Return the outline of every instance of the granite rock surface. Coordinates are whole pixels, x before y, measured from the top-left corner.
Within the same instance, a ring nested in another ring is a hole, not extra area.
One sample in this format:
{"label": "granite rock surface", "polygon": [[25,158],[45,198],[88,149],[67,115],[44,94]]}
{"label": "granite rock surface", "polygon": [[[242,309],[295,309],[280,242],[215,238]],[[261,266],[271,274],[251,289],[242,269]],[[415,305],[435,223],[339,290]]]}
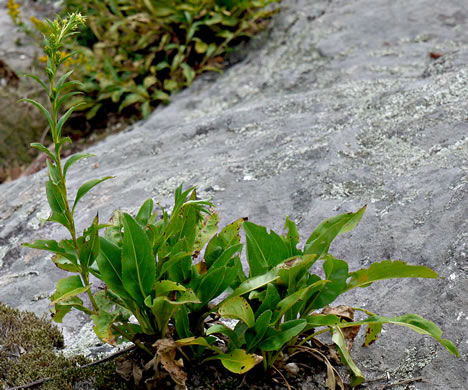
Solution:
{"label": "granite rock surface", "polygon": [[[368,205],[365,216],[356,230],[338,238],[330,250],[336,257],[348,259],[352,271],[382,259],[399,259],[433,268],[442,277],[437,280],[391,280],[351,293],[339,301],[390,316],[406,313],[418,313],[437,323],[444,331],[444,336],[456,342],[462,358],[456,359],[433,340],[404,329],[389,326],[380,339],[367,350],[356,343],[352,355],[370,380],[388,374],[393,381],[422,376],[423,381],[399,388],[428,389],[467,389],[468,385],[468,109],[468,9],[464,0],[395,0],[284,0],[269,28],[239,53],[242,60],[219,76],[206,75],[175,97],[169,106],[156,110],[149,119],[90,148],[96,156],[73,168],[69,182],[73,192],[85,180],[108,175],[117,176],[89,193],[78,212],[78,227],[85,228],[99,210],[101,221],[109,218],[116,207],[133,213],[149,196],[167,207],[172,204],[172,192],[181,183],[198,186],[201,197],[213,197],[224,225],[242,216],[281,232],[286,214],[296,221],[304,239],[322,219]],[[44,189],[46,172],[0,186],[0,301],[15,307],[45,314],[56,282],[64,276],[43,252],[22,248],[19,244],[41,238],[66,237],[63,229],[40,222],[49,215]],[[89,326],[79,314],[72,315],[62,325],[69,346],[81,338],[91,352],[99,348],[89,336]],[[365,388],[382,388],[380,381]]]}

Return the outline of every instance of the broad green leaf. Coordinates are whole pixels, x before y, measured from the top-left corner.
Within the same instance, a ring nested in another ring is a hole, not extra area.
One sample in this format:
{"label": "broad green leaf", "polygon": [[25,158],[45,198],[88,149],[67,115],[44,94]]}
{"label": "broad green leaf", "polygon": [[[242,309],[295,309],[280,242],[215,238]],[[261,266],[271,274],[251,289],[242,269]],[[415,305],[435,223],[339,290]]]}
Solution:
{"label": "broad green leaf", "polygon": [[230,224],[226,226],[216,235],[211,238],[207,245],[205,252],[204,258],[208,268],[209,268],[213,265],[215,261],[219,259],[223,252],[229,248],[240,243],[240,233],[239,235],[240,228],[244,222],[244,219],[241,218]]}
{"label": "broad green leaf", "polygon": [[367,269],[362,269],[349,274],[350,279],[347,284],[345,291],[358,287],[367,287],[375,281],[396,278],[415,278],[419,277],[424,278],[438,278],[438,274],[429,268],[424,266],[417,266],[409,265],[405,262],[397,260],[394,261],[390,260],[385,260],[380,262],[374,263]]}
{"label": "broad green leaf", "polygon": [[82,185],[78,190],[72,209],[72,214],[74,214],[74,211],[76,206],[81,198],[95,186],[104,181],[113,178],[113,176],[106,176],[106,177],[99,179],[94,179],[87,182]]}
{"label": "broad green leaf", "polygon": [[261,304],[257,310],[256,313],[257,317],[258,316],[262,313],[267,310],[273,311],[274,309],[281,299],[277,289],[274,284],[270,283],[268,283],[266,291],[265,296]]}
{"label": "broad green leaf", "polygon": [[142,306],[144,300],[151,292],[155,278],[156,266],[155,260],[149,240],[145,232],[140,226],[137,221],[128,214],[124,212],[123,219],[124,231],[122,257],[122,269],[123,285],[130,295]]}
{"label": "broad green leaf", "polygon": [[64,177],[66,177],[67,172],[70,167],[75,163],[80,160],[85,158],[94,156],[93,154],[83,153],[77,153],[68,158],[64,165],[63,172]]}
{"label": "broad green leaf", "polygon": [[138,212],[136,217],[136,221],[143,227],[147,225],[150,218],[152,214],[154,207],[154,201],[151,199],[147,199],[143,204]]}
{"label": "broad green leaf", "polygon": [[106,343],[113,345],[116,345],[116,341],[115,336],[112,332],[112,326],[117,316],[117,315],[109,313],[101,309],[98,314],[90,315],[94,323],[93,329],[98,338]]}
{"label": "broad green leaf", "polygon": [[232,372],[239,374],[242,374],[248,371],[263,360],[260,356],[252,354],[247,354],[244,350],[240,349],[236,349],[226,354],[219,354],[204,360],[205,361],[219,359],[225,368]]}
{"label": "broad green leaf", "polygon": [[325,274],[325,278],[330,282],[323,286],[318,294],[312,298],[313,299],[306,304],[308,305],[306,310],[305,315],[316,309],[322,308],[333,302],[337,297],[345,291],[346,287],[346,281],[348,277],[348,265],[346,261],[337,259],[330,255],[327,255],[323,267]]}
{"label": "broad green leaf", "polygon": [[349,322],[338,325],[340,328],[359,325],[374,324],[380,324],[387,323],[405,326],[417,332],[417,333],[431,336],[438,341],[451,353],[458,357],[459,354],[453,342],[447,339],[442,339],[442,330],[434,323],[416,314],[406,314],[404,315],[390,318],[382,316],[374,315],[366,319],[361,321]]}
{"label": "broad green leaf", "polygon": [[70,298],[85,292],[90,289],[91,285],[84,286],[81,279],[79,275],[74,275],[60,280],[57,284],[55,293],[50,297],[51,305],[65,301]]}
{"label": "broad green leaf", "polygon": [[239,339],[237,333],[230,328],[224,325],[218,324],[214,324],[216,325],[211,326],[206,330],[205,334],[208,335],[212,335],[218,333],[223,334],[229,338],[229,342],[230,346],[232,344],[236,348],[240,348],[242,344]]}
{"label": "broad green leaf", "polygon": [[119,210],[115,210],[111,218],[105,231],[105,238],[110,241],[117,246],[121,248],[122,246],[122,232],[123,228],[122,217],[122,212]]}
{"label": "broad green leaf", "polygon": [[297,283],[302,280],[305,274],[309,274],[309,270],[314,263],[315,263],[317,259],[316,255],[307,255],[303,256],[293,257],[289,259],[277,266],[278,270],[278,274],[280,277],[280,282],[286,285],[289,291],[296,291],[298,288]]}
{"label": "broad green leaf", "polygon": [[211,265],[210,269],[212,269],[227,266],[233,258],[240,256],[243,246],[243,244],[237,244],[231,246],[222,252],[218,259]]}
{"label": "broad green leaf", "polygon": [[[213,343],[215,339],[213,336],[203,337],[195,337],[191,336],[193,337],[183,338],[185,339],[180,339],[175,342],[178,347],[191,346],[201,346],[209,349],[216,352],[216,353],[220,354],[222,353],[221,349],[211,344]],[[205,361],[209,360],[213,360],[213,358],[203,360]]]}
{"label": "broad green leaf", "polygon": [[184,306],[183,306],[175,313],[174,318],[175,325],[178,337],[181,338],[187,338],[193,336],[193,335],[190,329],[190,323],[188,315],[188,309]]}
{"label": "broad green leaf", "polygon": [[304,250],[304,254],[316,254],[318,258],[319,258],[328,253],[330,245],[336,236],[351,231],[359,222],[367,207],[365,206],[355,213],[350,213],[342,214],[324,221],[319,224],[307,241]]}
{"label": "broad green leaf", "polygon": [[172,291],[185,291],[188,289],[181,284],[170,280],[163,280],[161,281],[156,281],[153,286],[153,287],[154,292],[155,290],[156,296],[168,295],[166,294]]}
{"label": "broad green leaf", "polygon": [[213,213],[206,215],[203,220],[199,227],[199,229],[196,235],[194,245],[194,251],[201,251],[205,245],[218,230],[219,216],[217,213],[213,212]]}
{"label": "broad green leaf", "polygon": [[297,228],[296,224],[287,217],[284,228],[288,230],[286,236],[282,236],[282,239],[288,248],[289,253],[288,257],[296,256],[301,254],[301,251],[297,249],[297,245],[298,245],[300,241],[300,237]]}
{"label": "broad green leaf", "polygon": [[225,266],[221,268],[213,269],[212,271],[204,275],[197,290],[197,294],[200,298],[203,304],[206,304],[214,298],[222,285],[224,280],[227,269]]}
{"label": "broad green leaf", "polygon": [[250,278],[245,281],[237,288],[234,291],[230,296],[230,298],[243,295],[251,291],[255,290],[268,284],[278,279],[277,272],[271,271],[256,277]]}
{"label": "broad green leaf", "polygon": [[250,222],[246,222],[242,225],[246,235],[247,253],[247,258],[249,265],[251,278],[265,273],[289,257],[289,252],[288,248],[281,238],[272,229],[269,235],[266,228],[262,226],[256,225]]}
{"label": "broad green leaf", "polygon": [[39,150],[47,154],[47,155],[50,159],[56,163],[57,163],[56,157],[55,156],[50,150],[43,145],[39,143],[31,143],[30,146]]}
{"label": "broad green leaf", "polygon": [[279,330],[269,327],[266,332],[263,341],[257,346],[263,351],[279,351],[285,344],[289,342],[303,331],[307,324],[306,320],[301,319],[284,322],[280,327]]}
{"label": "broad green leaf", "polygon": [[129,299],[130,297],[123,284],[122,275],[122,253],[121,249],[108,240],[100,236],[100,252],[96,259],[102,279],[111,290],[124,299]]}
{"label": "broad green leaf", "polygon": [[221,304],[218,311],[221,317],[241,320],[250,328],[255,325],[255,317],[251,307],[247,301],[247,300],[242,297],[238,296],[239,297],[234,297],[226,301]]}
{"label": "broad green leaf", "polygon": [[332,340],[338,348],[342,362],[349,367],[350,371],[351,381],[350,385],[353,387],[358,385],[364,382],[364,377],[360,369],[356,365],[352,359],[350,355],[349,351],[347,347],[345,338],[340,328],[336,327],[332,327]]}
{"label": "broad green leaf", "polygon": [[175,305],[171,305],[169,299],[164,296],[156,297],[153,301],[151,296],[147,296],[144,302],[147,307],[151,308],[151,312],[152,311],[157,324],[157,329],[161,334],[165,333],[169,321],[173,315],[177,308]]}
{"label": "broad green leaf", "polygon": [[159,90],[155,90],[157,91],[153,92],[152,97],[153,100],[159,100],[165,102],[169,100],[169,96],[166,92]]}
{"label": "broad green leaf", "polygon": [[253,329],[248,329],[245,334],[246,342],[246,346],[247,352],[254,351],[257,346],[262,340],[267,331],[269,325],[272,317],[272,310],[266,310],[255,320],[255,324]]}
{"label": "broad green leaf", "polygon": [[327,280],[318,280],[318,281],[287,296],[278,303],[275,310],[274,315],[273,323],[277,323],[287,311],[299,302],[305,302],[311,295],[313,293],[319,289],[324,285],[330,281]]}

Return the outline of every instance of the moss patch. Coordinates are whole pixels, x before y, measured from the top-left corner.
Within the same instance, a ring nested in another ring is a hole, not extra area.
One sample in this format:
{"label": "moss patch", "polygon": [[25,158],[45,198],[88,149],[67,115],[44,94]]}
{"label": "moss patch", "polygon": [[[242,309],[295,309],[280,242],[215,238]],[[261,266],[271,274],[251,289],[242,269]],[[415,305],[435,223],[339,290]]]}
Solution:
{"label": "moss patch", "polygon": [[106,390],[128,389],[115,370],[115,363],[111,361],[84,369],[79,367],[91,361],[82,356],[66,358],[55,351],[64,347],[63,336],[55,325],[45,317],[39,318],[35,314],[14,309],[0,303],[0,388],[5,388],[23,385],[47,377],[53,378],[45,382],[40,389],[60,389],[64,390],[82,388],[90,388]]}

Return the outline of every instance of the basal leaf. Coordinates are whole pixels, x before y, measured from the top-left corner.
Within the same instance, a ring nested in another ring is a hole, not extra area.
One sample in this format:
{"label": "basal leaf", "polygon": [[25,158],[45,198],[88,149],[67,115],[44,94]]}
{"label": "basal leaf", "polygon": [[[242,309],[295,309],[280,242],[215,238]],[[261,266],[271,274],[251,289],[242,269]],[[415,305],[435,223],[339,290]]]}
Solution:
{"label": "basal leaf", "polygon": [[231,297],[240,296],[264,286],[280,278],[277,273],[278,272],[271,271],[256,277],[250,278],[245,281],[237,288],[235,290],[230,296]]}
{"label": "basal leaf", "polygon": [[273,283],[268,283],[266,291],[265,296],[261,304],[257,310],[256,313],[257,316],[260,316],[260,314],[267,310],[271,310],[270,311],[274,310],[277,305],[281,299],[277,289]]}
{"label": "basal leaf", "polygon": [[274,313],[274,318],[272,322],[277,323],[288,310],[299,302],[305,302],[310,297],[312,293],[318,290],[328,282],[327,280],[318,280],[318,281],[289,295],[284,298],[276,305],[276,309]]}
{"label": "basal leaf", "polygon": [[337,235],[351,231],[359,222],[365,212],[366,205],[355,213],[350,213],[342,214],[324,221],[319,224],[307,241],[304,250],[304,254],[316,254],[318,258],[319,258],[328,253],[330,245]]}
{"label": "basal leaf", "polygon": [[147,225],[150,218],[152,214],[154,207],[154,201],[151,199],[147,199],[143,204],[138,212],[136,217],[136,221],[143,227]]}
{"label": "basal leaf", "polygon": [[249,264],[250,276],[253,277],[263,274],[282,262],[289,257],[289,250],[287,246],[280,237],[272,230],[269,234],[265,227],[254,224],[250,222],[245,222],[243,225],[246,237],[247,251],[247,259]]}
{"label": "basal leaf", "polygon": [[241,320],[250,328],[255,325],[255,317],[251,307],[247,301],[247,300],[242,297],[238,296],[239,297],[234,297],[223,302],[220,306],[218,310],[221,317]]}
{"label": "basal leaf", "polygon": [[219,216],[216,212],[206,215],[198,228],[198,231],[195,238],[194,247],[194,251],[201,251],[205,245],[218,230]]}
{"label": "basal leaf", "polygon": [[409,265],[405,262],[397,260],[394,261],[390,260],[385,260],[380,262],[374,263],[367,269],[362,269],[349,274],[350,279],[347,284],[345,291],[358,287],[367,287],[375,281],[396,278],[415,278],[419,277],[424,278],[437,278],[438,274],[429,268],[424,266],[419,266]]}
{"label": "basal leaf", "polygon": [[353,387],[358,385],[364,382],[364,377],[360,369],[356,365],[352,359],[350,355],[349,351],[347,347],[345,338],[340,328],[336,327],[332,327],[332,340],[338,348],[342,362],[348,366],[350,370],[351,381],[350,385]]}
{"label": "basal leaf", "polygon": [[255,320],[255,324],[253,329],[248,329],[245,334],[246,342],[246,346],[247,352],[254,351],[257,346],[261,341],[266,333],[272,317],[272,310],[266,310]]}
{"label": "basal leaf", "polygon": [[277,330],[270,326],[267,330],[263,340],[258,346],[262,351],[279,351],[285,344],[289,342],[303,331],[307,324],[306,320],[301,319],[284,322]]}
{"label": "basal leaf", "polygon": [[199,286],[197,289],[197,294],[200,298],[203,304],[206,304],[214,298],[222,285],[224,280],[227,268],[225,267],[215,269],[208,273],[203,276]]}
{"label": "basal leaf", "polygon": [[100,252],[96,259],[102,279],[111,290],[124,299],[131,298],[124,286],[122,276],[122,250],[110,241],[100,236]]}
{"label": "basal leaf", "polygon": [[296,224],[287,217],[286,220],[284,229],[287,229],[287,233],[286,236],[281,236],[284,242],[288,248],[289,253],[288,257],[296,256],[301,254],[301,251],[297,249],[297,245],[298,245],[300,241],[300,237],[297,228]]}
{"label": "basal leaf", "polygon": [[253,368],[256,364],[260,363],[263,359],[262,357],[257,355],[251,354],[247,354],[244,350],[240,349],[236,349],[231,352],[226,354],[219,354],[204,360],[204,361],[216,359],[219,359],[225,368],[232,372],[239,374],[243,374]]}
{"label": "basal leaf", "polygon": [[170,280],[163,280],[161,281],[156,281],[153,286],[153,287],[154,292],[155,290],[156,296],[168,295],[166,294],[173,291],[185,291],[188,289],[181,284]]}
{"label": "basal leaf", "polygon": [[211,326],[206,330],[205,334],[207,335],[211,335],[219,333],[219,334],[223,334],[229,338],[229,342],[230,346],[231,344],[236,348],[240,348],[242,345],[236,332],[230,328],[224,325],[220,324],[216,324],[212,326]]}
{"label": "basal leaf", "polygon": [[316,309],[322,308],[331,303],[341,294],[346,290],[346,281],[348,277],[348,265],[346,261],[337,259],[330,255],[327,255],[323,266],[325,273],[325,278],[330,282],[323,285],[319,293],[312,298],[309,302],[305,313],[306,315]]}
{"label": "basal leaf", "polygon": [[79,250],[79,259],[83,269],[87,270],[93,263],[98,255],[100,251],[99,230],[99,223],[98,216],[96,216],[93,221],[92,225],[88,229],[84,231],[83,237],[78,238],[77,242]]}
{"label": "basal leaf", "polygon": [[124,287],[133,298],[142,306],[144,300],[151,292],[155,277],[156,267],[155,260],[149,240],[145,232],[135,219],[125,212],[123,218],[124,231],[122,257],[122,278]]}
{"label": "basal leaf", "polygon": [[406,314],[404,315],[390,318],[388,317],[373,315],[366,319],[365,320],[345,323],[340,324],[339,327],[345,327],[370,324],[382,324],[387,323],[405,326],[413,330],[418,333],[431,336],[438,341],[451,353],[458,357],[459,354],[454,344],[450,340],[442,338],[443,331],[432,321],[426,319],[419,315],[415,314]]}
{"label": "basal leaf", "polygon": [[104,342],[112,345],[116,345],[116,341],[115,336],[112,331],[112,326],[117,316],[117,315],[109,313],[101,309],[98,314],[90,315],[94,323],[93,329],[98,338]]}

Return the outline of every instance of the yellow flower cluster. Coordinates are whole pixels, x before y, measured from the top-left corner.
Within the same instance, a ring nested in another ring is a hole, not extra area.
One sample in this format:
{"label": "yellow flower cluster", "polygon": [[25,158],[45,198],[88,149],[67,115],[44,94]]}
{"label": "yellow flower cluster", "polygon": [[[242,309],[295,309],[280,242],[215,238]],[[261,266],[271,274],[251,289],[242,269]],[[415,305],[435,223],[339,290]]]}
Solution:
{"label": "yellow flower cluster", "polygon": [[52,31],[46,22],[40,20],[33,16],[31,16],[30,19],[31,22],[38,31],[45,35],[46,35]]}
{"label": "yellow flower cluster", "polygon": [[8,10],[8,13],[15,24],[20,25],[23,23],[22,19],[20,13],[21,15],[20,5],[13,0],[8,0],[7,6]]}

